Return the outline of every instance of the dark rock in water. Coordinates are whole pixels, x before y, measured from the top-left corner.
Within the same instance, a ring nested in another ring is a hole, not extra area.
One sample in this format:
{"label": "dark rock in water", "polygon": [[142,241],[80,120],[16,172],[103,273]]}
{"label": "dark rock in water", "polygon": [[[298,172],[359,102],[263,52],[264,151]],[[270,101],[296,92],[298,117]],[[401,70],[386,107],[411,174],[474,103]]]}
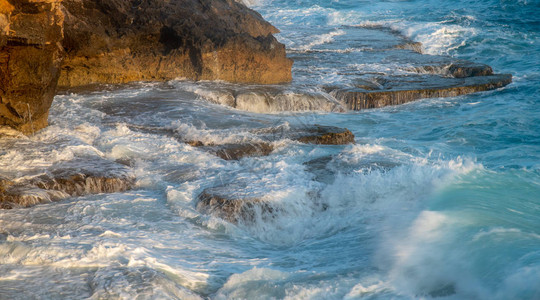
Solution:
{"label": "dark rock in water", "polygon": [[314,175],[313,180],[319,182],[327,184],[333,184],[336,178],[337,173],[347,174],[354,173],[356,174],[361,173],[366,175],[372,172],[388,172],[402,164],[379,157],[366,157],[359,161],[349,160],[342,157],[343,153],[339,155],[332,155],[319,157],[303,163],[306,171],[311,173]]}
{"label": "dark rock in water", "polygon": [[0,125],[7,125],[26,134],[30,134],[46,126],[50,107],[55,93],[63,52],[60,43],[62,39],[63,14],[60,9],[60,0],[36,0],[32,1],[24,0],[0,0]]}
{"label": "dark rock in water", "polygon": [[332,184],[335,180],[335,171],[330,169],[328,166],[330,162],[334,159],[334,156],[328,155],[330,156],[325,156],[321,157],[305,162],[304,164],[306,171],[312,173],[314,176],[313,180],[327,184]]}
{"label": "dark rock in water", "polygon": [[61,200],[71,196],[79,196],[92,194],[121,192],[131,189],[134,185],[135,181],[129,170],[123,166],[104,160],[96,160],[91,162],[85,161],[78,164],[71,162],[56,165],[53,169],[47,171],[43,174],[27,178],[14,179],[0,178],[0,204],[3,208],[26,207],[38,204]]}
{"label": "dark rock in water", "polygon": [[179,0],[175,1],[155,0],[115,0],[105,1],[83,0],[64,0],[63,4],[65,15],[65,38],[63,44],[68,54],[62,69],[59,85],[63,87],[70,87],[95,83],[120,83],[145,80],[167,80],[182,77],[197,80],[223,80],[233,82],[272,84],[291,81],[291,71],[292,61],[286,57],[284,46],[271,35],[280,31],[263,19],[261,15],[242,4],[229,0]]}
{"label": "dark rock in water", "polygon": [[221,158],[225,160],[236,160],[240,159],[244,157],[257,156],[265,156],[270,154],[274,149],[272,145],[268,143],[263,142],[241,143],[235,144],[231,143],[223,144],[205,143],[201,141],[187,141],[186,143],[193,147],[198,147]]}
{"label": "dark rock in water", "polygon": [[252,131],[253,134],[257,134],[260,138],[271,141],[275,141],[283,139],[289,139],[298,141],[303,143],[331,145],[337,145],[354,144],[354,134],[347,129],[333,126],[316,125],[305,125],[301,126],[295,125],[290,128],[282,126],[258,129]]}
{"label": "dark rock in water", "polygon": [[254,223],[258,215],[263,219],[272,218],[275,209],[267,203],[257,198],[253,198],[230,195],[225,192],[229,189],[223,187],[205,189],[198,197],[197,210],[202,213],[209,214],[223,219],[231,223],[236,224],[240,222],[245,223]]}
{"label": "dark rock in water", "polygon": [[384,89],[376,90],[369,90],[362,88],[350,88],[338,89],[331,91],[331,94],[345,105],[352,110],[358,110],[372,108],[377,108],[392,105],[398,105],[424,98],[449,97],[453,97],[471,93],[490,90],[502,87],[512,82],[512,76],[508,74],[501,75],[479,76],[460,78],[449,78],[429,76],[425,77],[417,76],[397,76],[389,77],[384,85]]}
{"label": "dark rock in water", "polygon": [[270,128],[260,129],[253,132],[269,142],[264,142],[256,141],[249,143],[241,143],[235,144],[231,143],[223,144],[205,143],[197,140],[185,141],[188,144],[194,147],[198,147],[225,160],[237,160],[244,157],[263,156],[269,155],[274,149],[270,142],[286,138],[296,140],[303,143],[329,145],[342,145],[354,143],[354,134],[347,129],[330,126],[313,125],[285,131],[281,131],[276,128]]}
{"label": "dark rock in water", "polygon": [[396,49],[400,49],[409,50],[422,54],[423,52],[423,48],[422,43],[418,42],[407,41],[407,42],[400,44],[395,46]]}
{"label": "dark rock in water", "polygon": [[206,150],[225,160],[237,160],[244,157],[259,156],[265,156],[270,154],[273,150],[272,144],[261,142],[255,142],[253,143],[231,144],[226,144],[206,147],[205,151]]}
{"label": "dark rock in water", "polygon": [[330,145],[337,145],[354,144],[354,134],[347,129],[338,127],[328,126],[315,125],[312,127],[308,127],[301,130],[297,133],[293,134],[293,138],[303,143],[315,144]]}

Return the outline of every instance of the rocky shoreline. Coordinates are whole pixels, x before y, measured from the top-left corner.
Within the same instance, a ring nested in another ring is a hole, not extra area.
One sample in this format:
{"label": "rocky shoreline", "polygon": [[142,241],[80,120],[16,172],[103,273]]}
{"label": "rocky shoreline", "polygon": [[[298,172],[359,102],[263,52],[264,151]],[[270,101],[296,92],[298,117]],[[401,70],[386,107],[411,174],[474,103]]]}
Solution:
{"label": "rocky shoreline", "polygon": [[26,134],[31,134],[47,126],[48,112],[55,94],[63,56],[62,37],[63,23],[64,17],[61,11],[61,0],[25,1],[14,1],[0,0],[0,125],[10,126]]}
{"label": "rocky shoreline", "polygon": [[197,80],[224,80],[229,82],[271,84],[290,82],[292,61],[286,57],[285,47],[271,35],[280,31],[267,22],[256,12],[237,2],[228,0],[210,0],[201,2],[194,0],[169,1],[155,0],[126,0],[106,1],[76,0],[0,0],[0,125],[9,126],[29,135],[47,126],[48,111],[58,86],[65,89],[92,84],[116,84],[137,81],[160,81],[182,78]]}
{"label": "rocky shoreline", "polygon": [[[290,51],[288,57],[284,46],[272,35],[280,32],[259,14],[244,5],[232,0],[184,0],[174,1],[152,0],[120,0],[102,1],[80,0],[0,0],[0,124],[30,135],[47,126],[48,112],[58,88],[69,90],[96,84],[121,84],[136,81],[166,81],[181,78],[195,81],[206,80],[211,81],[222,80],[228,82],[216,86],[212,82],[200,84],[204,91],[197,89],[190,91],[209,101],[237,109],[261,113],[288,111],[322,111],[341,112],[397,105],[424,98],[456,96],[503,87],[513,81],[510,74],[497,74],[487,65],[440,56],[422,54],[422,44],[406,39],[384,28],[345,28],[348,34],[359,39],[366,30],[379,30],[384,36],[381,48],[372,50],[362,58],[369,62],[396,57],[406,57],[408,67],[391,74],[361,73],[348,70],[339,70],[350,79],[331,85],[319,85],[317,90],[306,90],[290,84],[293,60],[301,63],[306,51]],[[45,175],[14,178],[0,176],[0,208],[24,207],[82,195],[125,191],[136,186],[128,164],[103,160],[95,163],[97,169],[83,170],[76,166],[58,166],[45,170]],[[175,136],[180,141],[226,160],[237,160],[244,157],[269,155],[274,151],[273,140],[267,137],[271,130],[256,132],[260,139],[243,143],[207,143]],[[198,209],[238,223],[239,215],[250,215],[253,209],[273,210],[260,199],[252,199],[247,202],[217,194],[208,189],[201,194]],[[354,143],[354,136],[348,129],[308,124],[305,128],[293,129],[280,137],[298,142],[327,145],[344,145]]]}

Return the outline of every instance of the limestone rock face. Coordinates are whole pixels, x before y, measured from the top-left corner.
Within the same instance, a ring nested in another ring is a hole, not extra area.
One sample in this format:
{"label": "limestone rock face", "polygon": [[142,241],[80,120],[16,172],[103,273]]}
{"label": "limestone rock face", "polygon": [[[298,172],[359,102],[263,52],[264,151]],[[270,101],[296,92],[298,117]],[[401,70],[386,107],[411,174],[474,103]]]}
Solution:
{"label": "limestone rock face", "polygon": [[292,61],[286,58],[285,47],[271,35],[279,31],[263,19],[259,14],[243,5],[232,0],[179,0],[175,1],[153,0],[64,0],[63,5],[65,16],[65,34],[64,45],[67,55],[61,74],[59,85],[63,87],[71,87],[94,83],[120,83],[142,80],[166,80],[182,77],[197,80],[223,80],[233,82],[270,84],[290,81]]}
{"label": "limestone rock face", "polygon": [[47,126],[48,111],[55,93],[63,51],[60,43],[62,38],[63,15],[60,8],[61,0],[0,0],[0,125],[7,125],[28,134]]}

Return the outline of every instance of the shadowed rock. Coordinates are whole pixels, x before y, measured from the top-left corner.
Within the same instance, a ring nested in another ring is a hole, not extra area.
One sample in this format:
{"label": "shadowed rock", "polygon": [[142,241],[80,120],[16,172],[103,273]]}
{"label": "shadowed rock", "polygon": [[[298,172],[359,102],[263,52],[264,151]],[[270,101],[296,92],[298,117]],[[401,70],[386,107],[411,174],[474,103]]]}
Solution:
{"label": "shadowed rock", "polygon": [[366,157],[359,161],[344,160],[340,155],[329,155],[325,156],[319,157],[303,163],[306,171],[311,173],[314,175],[313,180],[327,184],[333,184],[336,178],[336,173],[346,174],[357,173],[367,174],[374,172],[388,172],[402,164],[379,157]]}
{"label": "shadowed rock", "polygon": [[202,213],[212,215],[223,219],[231,223],[236,224],[240,222],[245,223],[254,223],[258,216],[263,219],[272,218],[275,209],[260,199],[257,198],[243,197],[239,195],[231,195],[225,192],[231,188],[221,187],[205,189],[198,197],[197,210]]}
{"label": "shadowed rock", "polygon": [[264,156],[268,155],[273,151],[273,147],[271,144],[262,142],[255,142],[253,143],[231,144],[227,144],[211,146],[207,146],[203,148],[205,150],[225,160],[237,160],[244,157],[260,156]]}
{"label": "shadowed rock", "polygon": [[16,179],[0,178],[0,203],[3,208],[26,207],[38,204],[61,200],[68,197],[88,195],[91,194],[120,192],[131,189],[134,185],[135,181],[128,169],[121,165],[103,160],[97,160],[90,162],[86,161],[81,164],[75,164],[72,162],[57,164],[53,169],[47,171],[43,174],[36,176]]}
{"label": "shadowed rock", "polygon": [[315,176],[312,178],[316,181],[321,182],[326,184],[330,184],[334,183],[335,179],[335,171],[330,169],[328,166],[330,162],[334,159],[334,156],[328,155],[330,156],[324,156],[302,163],[305,167],[306,171],[311,173]]}
{"label": "shadowed rock", "polygon": [[193,147],[197,147],[201,149],[217,156],[225,160],[238,160],[244,157],[263,156],[269,155],[274,149],[272,145],[268,143],[264,142],[238,143],[217,144],[213,143],[205,143],[201,141],[196,140],[194,141],[186,141],[186,143]]}
{"label": "shadowed rock", "polygon": [[83,0],[64,0],[63,4],[65,15],[65,34],[64,45],[67,55],[61,74],[59,85],[63,87],[70,87],[95,83],[119,83],[144,80],[167,80],[182,77],[197,80],[224,80],[232,82],[255,83],[279,83],[291,81],[291,70],[292,62],[286,58],[285,47],[271,35],[279,31],[265,20],[256,12],[239,3],[226,0],[210,0],[206,1],[188,0],[167,1],[161,0],[115,0],[105,1]]}
{"label": "shadowed rock", "polygon": [[257,135],[263,139],[271,141],[275,141],[283,139],[289,139],[298,141],[304,143],[314,144],[335,145],[354,144],[354,134],[347,129],[333,126],[317,125],[313,125],[293,126],[292,128],[281,126],[258,129],[252,131],[252,133]]}

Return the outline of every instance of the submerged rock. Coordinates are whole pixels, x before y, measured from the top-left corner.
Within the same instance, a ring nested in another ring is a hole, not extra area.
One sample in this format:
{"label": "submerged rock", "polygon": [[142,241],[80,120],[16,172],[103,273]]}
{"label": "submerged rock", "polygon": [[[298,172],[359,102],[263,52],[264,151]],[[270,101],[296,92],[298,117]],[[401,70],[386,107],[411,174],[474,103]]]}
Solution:
{"label": "submerged rock", "polygon": [[418,42],[407,41],[403,43],[396,45],[395,48],[398,49],[410,50],[421,54],[423,53],[423,47],[422,43]]}
{"label": "submerged rock", "polygon": [[121,192],[131,189],[134,185],[135,181],[128,168],[105,160],[97,160],[90,162],[86,161],[79,164],[71,162],[56,165],[52,170],[46,170],[44,174],[16,179],[0,178],[0,206],[4,208],[27,207],[42,203],[47,203],[64,199],[68,197],[80,196],[92,194]]}
{"label": "submerged rock", "polygon": [[168,1],[160,0],[118,0],[104,1],[82,0],[64,0],[65,24],[65,35],[64,44],[67,54],[62,70],[59,84],[63,87],[70,87],[95,83],[119,83],[144,80],[167,80],[182,77],[197,80],[222,80],[234,82],[271,84],[291,81],[291,62],[285,55],[285,47],[271,35],[279,31],[266,21],[256,12],[237,2],[226,0],[209,0],[205,1],[189,0]]}
{"label": "submerged rock", "polygon": [[298,133],[293,135],[296,135],[295,139],[303,143],[315,144],[328,145],[339,145],[354,144],[354,134],[346,128],[342,128],[331,126],[327,126],[315,125],[312,127],[307,127],[302,130]]}
{"label": "submerged rock", "polygon": [[62,39],[63,14],[60,9],[61,0],[0,0],[0,125],[7,125],[26,134],[30,134],[46,126],[50,107],[55,93],[62,58],[63,50],[60,43]]}
{"label": "submerged rock", "polygon": [[241,85],[235,85],[223,83],[216,84],[211,82],[206,82],[195,85],[186,84],[183,88],[196,94],[203,99],[218,104],[227,106],[241,110],[259,113],[275,113],[280,112],[303,111],[345,112],[346,110],[343,105],[324,92],[303,90],[299,88],[291,88],[291,86],[279,85],[268,86],[254,85],[249,86]]}
{"label": "submerged rock", "polygon": [[262,156],[266,156],[270,154],[274,149],[272,145],[268,143],[262,142],[254,142],[252,143],[230,144],[217,145],[213,146],[208,146],[204,147],[205,150],[225,160],[237,160],[244,157]]}
{"label": "submerged rock", "polygon": [[269,142],[254,141],[249,143],[228,143],[224,144],[206,143],[196,140],[184,141],[188,144],[194,147],[198,147],[225,160],[237,160],[244,157],[263,156],[269,155],[274,149],[271,142],[283,139],[289,139],[296,140],[302,143],[310,144],[331,145],[342,145],[354,143],[354,134],[347,129],[331,126],[314,125],[283,131],[278,128],[272,128],[258,129],[252,133],[257,134],[261,138]]}
{"label": "submerged rock", "polygon": [[236,224],[240,222],[245,223],[254,223],[258,217],[265,219],[272,218],[275,209],[267,203],[258,198],[246,197],[239,195],[232,195],[227,193],[230,188],[223,187],[207,188],[198,196],[197,209],[200,213],[209,214],[221,218],[231,223]]}
{"label": "submerged rock", "polygon": [[234,108],[257,113],[268,113],[290,111],[316,111],[339,112],[344,112],[345,110],[341,104],[335,101],[330,97],[321,93],[315,93],[292,91],[264,88],[257,88],[259,89],[244,90],[237,92],[235,96]]}
{"label": "submerged rock", "polygon": [[229,144],[217,146],[216,148],[209,151],[221,158],[225,160],[237,160],[243,157],[250,156],[265,156],[270,154],[273,150],[272,145],[263,142],[261,143],[237,144]]}

